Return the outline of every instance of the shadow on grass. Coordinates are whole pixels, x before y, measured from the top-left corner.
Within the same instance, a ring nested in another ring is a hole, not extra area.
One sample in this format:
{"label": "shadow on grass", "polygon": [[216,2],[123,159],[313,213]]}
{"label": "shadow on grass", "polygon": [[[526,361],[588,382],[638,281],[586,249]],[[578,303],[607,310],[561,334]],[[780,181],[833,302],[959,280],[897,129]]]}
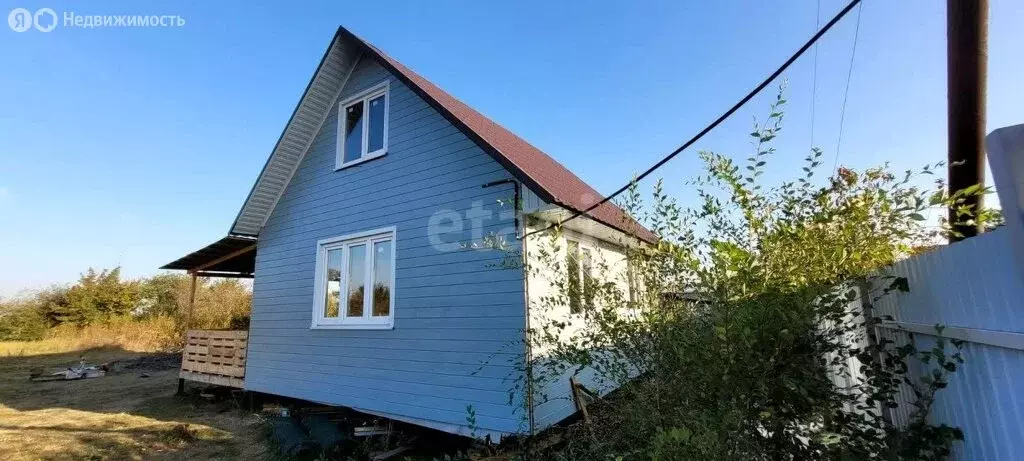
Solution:
{"label": "shadow on grass", "polygon": [[[172,357],[126,351],[117,347],[101,347],[74,352],[19,356],[0,356],[0,444],[11,447],[5,454],[4,459],[117,459],[186,458],[191,459],[260,458],[265,451],[257,417],[243,412],[230,400],[211,402],[194,395],[175,397],[178,371],[177,364]],[[30,376],[76,366],[83,360],[90,365],[110,363],[114,371],[100,378],[65,381],[35,382],[29,380]]]}

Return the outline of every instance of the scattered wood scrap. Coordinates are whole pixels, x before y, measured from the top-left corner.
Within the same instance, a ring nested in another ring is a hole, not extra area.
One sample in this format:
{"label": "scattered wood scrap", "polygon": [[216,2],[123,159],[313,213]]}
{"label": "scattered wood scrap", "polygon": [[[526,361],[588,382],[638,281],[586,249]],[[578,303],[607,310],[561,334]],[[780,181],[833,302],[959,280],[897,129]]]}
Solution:
{"label": "scattered wood scrap", "polygon": [[128,372],[140,372],[140,377],[149,377],[151,372],[177,368],[180,363],[180,354],[151,354],[132,359],[119,360],[95,365],[87,365],[83,357],[78,365],[48,373],[40,369],[34,369],[30,371],[29,380],[35,382],[62,381],[96,378],[112,374],[118,374]]}
{"label": "scattered wood scrap", "polygon": [[353,436],[358,437],[363,437],[381,435],[389,435],[391,432],[390,428],[385,426],[376,425],[374,426],[367,426],[357,427],[353,428]]}
{"label": "scattered wood scrap", "polygon": [[71,367],[45,375],[40,372],[35,372],[30,375],[29,380],[35,382],[62,381],[95,378],[105,376],[110,367],[106,364],[102,364],[98,366],[87,366],[83,360],[77,367]]}
{"label": "scattered wood scrap", "polygon": [[600,398],[598,394],[588,389],[577,381],[574,375],[570,379],[571,393],[576,410],[581,412],[586,423],[590,424],[590,418],[587,406]]}
{"label": "scattered wood scrap", "polygon": [[410,447],[406,446],[401,446],[391,450],[383,452],[379,452],[371,455],[371,461],[383,461],[391,459],[411,449]]}

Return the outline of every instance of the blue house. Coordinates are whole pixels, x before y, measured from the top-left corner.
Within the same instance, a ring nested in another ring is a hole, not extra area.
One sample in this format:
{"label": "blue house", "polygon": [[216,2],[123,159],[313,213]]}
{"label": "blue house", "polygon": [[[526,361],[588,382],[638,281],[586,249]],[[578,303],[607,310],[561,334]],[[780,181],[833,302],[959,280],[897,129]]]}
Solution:
{"label": "blue house", "polygon": [[[556,383],[543,403],[516,389],[521,361],[532,354],[522,339],[531,317],[529,306],[547,287],[518,270],[501,267],[505,252],[473,248],[475,243],[493,237],[528,255],[530,242],[521,235],[596,203],[602,196],[552,158],[469,107],[344,28],[338,29],[226,238],[164,267],[204,276],[253,276],[253,305],[244,370],[244,389],[340,406],[454,433],[498,436],[536,432],[574,413],[567,383]],[[573,251],[619,253],[615,245],[624,234],[652,241],[651,233],[630,223],[619,208],[607,203],[567,225],[565,237]],[[518,213],[506,204],[515,196],[521,205]]]}

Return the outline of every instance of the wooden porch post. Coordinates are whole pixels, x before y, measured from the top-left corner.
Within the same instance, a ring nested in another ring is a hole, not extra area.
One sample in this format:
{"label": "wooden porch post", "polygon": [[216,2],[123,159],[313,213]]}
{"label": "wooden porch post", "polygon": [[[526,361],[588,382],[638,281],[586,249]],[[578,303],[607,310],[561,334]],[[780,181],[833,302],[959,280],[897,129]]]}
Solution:
{"label": "wooden porch post", "polygon": [[195,299],[197,286],[197,275],[195,272],[191,272],[191,278],[190,293],[189,302],[185,318],[184,324],[184,328],[186,332],[190,329],[192,313],[194,308]]}
{"label": "wooden porch post", "polygon": [[[188,333],[191,325],[191,318],[194,307],[197,284],[197,273],[193,272],[190,272],[191,277],[189,301],[183,325],[184,334],[184,338],[187,344]],[[177,395],[181,396],[185,394],[185,380],[179,377],[178,382]]]}

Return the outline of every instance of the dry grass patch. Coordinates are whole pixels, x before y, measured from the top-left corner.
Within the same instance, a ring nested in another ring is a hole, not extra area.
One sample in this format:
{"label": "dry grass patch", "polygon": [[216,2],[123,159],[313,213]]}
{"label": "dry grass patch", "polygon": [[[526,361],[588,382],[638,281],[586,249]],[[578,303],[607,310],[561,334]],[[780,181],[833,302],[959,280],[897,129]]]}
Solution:
{"label": "dry grass patch", "polygon": [[0,408],[0,446],[5,447],[7,459],[146,459],[161,458],[220,459],[235,458],[240,455],[240,448],[230,443],[233,436],[230,432],[203,424],[184,424],[124,413],[109,414],[68,409],[51,409],[20,412]]}
{"label": "dry grass patch", "polygon": [[[266,459],[268,454],[260,429],[260,417],[242,412],[229,402],[209,402],[193,397],[175,397],[177,369],[127,369],[99,378],[73,381],[31,382],[27,378],[35,369],[49,371],[76,364],[82,356],[90,364],[137,359],[147,355],[114,347],[99,348],[54,354],[24,355],[35,349],[21,347],[18,355],[0,356],[0,452],[5,460],[108,459]],[[51,343],[48,347],[65,346],[69,343]],[[10,345],[0,345],[1,350],[11,351]]]}
{"label": "dry grass patch", "polygon": [[48,330],[44,339],[36,341],[16,341],[0,342],[0,356],[31,356],[78,351],[102,347],[117,347],[126,351],[139,352],[165,351],[180,346],[181,333],[176,331],[174,318],[169,317],[156,317],[139,321],[127,318],[115,318],[102,323],[80,327],[69,325],[62,325]]}

